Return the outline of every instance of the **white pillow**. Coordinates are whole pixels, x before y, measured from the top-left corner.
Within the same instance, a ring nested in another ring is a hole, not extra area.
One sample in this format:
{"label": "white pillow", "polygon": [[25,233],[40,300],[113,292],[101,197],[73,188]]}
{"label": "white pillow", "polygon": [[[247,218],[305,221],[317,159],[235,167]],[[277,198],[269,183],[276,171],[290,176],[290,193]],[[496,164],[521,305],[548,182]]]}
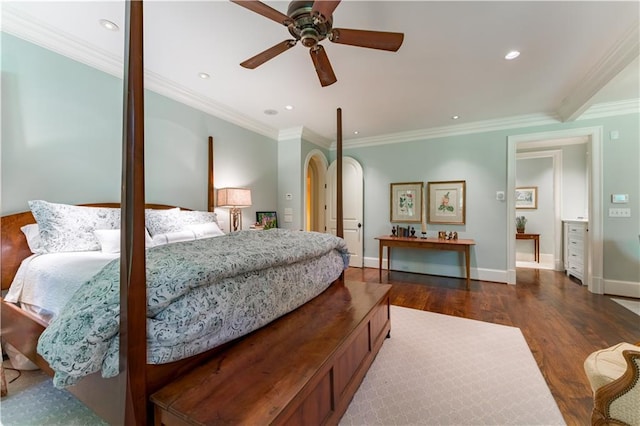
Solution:
{"label": "white pillow", "polygon": [[223,231],[219,227],[216,222],[208,222],[200,224],[190,225],[186,226],[187,230],[193,231],[195,235],[195,239],[199,239],[212,237],[224,235]]}
{"label": "white pillow", "polygon": [[152,246],[154,247],[171,243],[186,241],[191,241],[196,239],[195,231],[189,230],[183,230],[181,231],[173,232],[161,234],[157,234],[152,237]]}
{"label": "white pillow", "polygon": [[37,254],[44,253],[45,251],[43,247],[39,232],[39,228],[38,224],[29,224],[20,228],[26,238],[27,243],[29,248],[32,253]]}
{"label": "white pillow", "polygon": [[49,253],[56,252],[89,251],[100,250],[100,244],[93,231],[97,229],[120,229],[120,208],[90,207],[52,203],[41,200],[28,201],[28,203],[39,227],[41,242],[45,251]]}
{"label": "white pillow", "polygon": [[[107,230],[95,230],[94,233],[100,243],[101,247],[101,251],[104,253],[119,253],[121,246],[120,229],[111,229]],[[145,247],[152,247],[152,239],[147,230],[145,228]]]}

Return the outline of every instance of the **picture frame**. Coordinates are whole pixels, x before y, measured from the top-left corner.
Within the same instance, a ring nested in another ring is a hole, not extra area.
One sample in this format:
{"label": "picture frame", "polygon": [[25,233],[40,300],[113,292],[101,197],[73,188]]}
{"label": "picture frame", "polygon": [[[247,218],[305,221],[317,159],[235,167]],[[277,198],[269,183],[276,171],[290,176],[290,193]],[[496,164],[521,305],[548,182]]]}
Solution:
{"label": "picture frame", "polygon": [[461,180],[455,181],[442,181],[428,182],[427,190],[428,194],[428,223],[437,224],[448,224],[461,225],[465,224],[466,216],[466,181]]}
{"label": "picture frame", "polygon": [[527,187],[517,187],[515,191],[515,205],[516,209],[537,209],[538,190],[537,186],[531,186]]}
{"label": "picture frame", "polygon": [[420,223],[422,217],[424,182],[405,182],[403,183],[390,183],[390,221],[394,223]]}
{"label": "picture frame", "polygon": [[278,228],[277,217],[277,212],[273,211],[257,211],[256,214],[256,223],[260,226],[265,230],[274,228]]}

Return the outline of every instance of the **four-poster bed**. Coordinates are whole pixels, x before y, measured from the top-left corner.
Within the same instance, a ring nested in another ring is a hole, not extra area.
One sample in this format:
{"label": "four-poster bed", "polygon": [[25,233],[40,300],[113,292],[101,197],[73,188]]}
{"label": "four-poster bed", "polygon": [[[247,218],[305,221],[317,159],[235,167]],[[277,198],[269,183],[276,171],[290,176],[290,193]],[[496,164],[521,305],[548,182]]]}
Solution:
{"label": "four-poster bed", "polygon": [[[191,388],[215,366],[216,375],[225,359],[234,358],[231,370],[224,370],[225,381],[237,383],[235,392],[246,395],[248,387],[270,386],[269,380],[291,382],[291,386],[280,389],[279,407],[267,407],[257,394],[243,405],[225,404],[231,420],[238,419],[237,412],[251,413],[250,421],[267,420],[266,412],[270,412],[269,422],[324,421],[337,423],[389,331],[389,286],[358,283],[344,283],[341,276],[327,290],[304,305],[252,334],[184,359],[156,365],[147,364],[147,277],[145,208],[164,208],[169,206],[146,205],[144,195],[144,141],[142,1],[126,2],[126,44],[124,85],[125,89],[120,244],[120,267],[119,376],[105,380],[97,373],[87,376],[70,389],[88,406],[112,423],[147,424],[153,417],[152,393],[155,405],[156,421],[171,424],[173,420],[190,421],[208,413],[219,413],[221,407],[211,405],[204,411],[184,413],[185,401],[176,397],[177,389]],[[36,351],[36,342],[47,327],[46,323],[12,304],[2,301],[2,338],[47,372],[54,373],[49,365]],[[31,254],[20,231],[20,227],[36,221],[30,212],[2,217],[2,289],[8,288],[21,261]],[[270,359],[270,366],[283,356],[274,351],[274,341],[291,356],[299,352],[316,355],[290,358],[277,375],[258,381],[245,374],[260,365],[255,357]],[[342,236],[342,195],[341,176],[342,166],[341,111],[338,110],[338,166],[337,235]],[[208,209],[213,211],[213,140],[209,138],[209,168]],[[291,364],[297,365],[302,371],[291,371]],[[236,380],[243,372],[246,377],[241,380]],[[111,203],[96,206],[114,207]],[[262,356],[272,351],[271,357]]]}

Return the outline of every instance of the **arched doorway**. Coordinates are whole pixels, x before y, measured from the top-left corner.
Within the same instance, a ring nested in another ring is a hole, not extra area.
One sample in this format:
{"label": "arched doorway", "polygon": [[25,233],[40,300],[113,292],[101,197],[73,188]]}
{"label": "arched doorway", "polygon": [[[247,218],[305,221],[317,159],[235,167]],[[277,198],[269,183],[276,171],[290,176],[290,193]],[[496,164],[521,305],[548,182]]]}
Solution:
{"label": "arched doorway", "polygon": [[326,171],[328,167],[328,162],[324,154],[318,150],[312,150],[307,156],[305,163],[305,188],[304,192],[305,196],[304,204],[305,208],[304,217],[304,229],[308,231],[326,232],[325,225],[325,183]]}

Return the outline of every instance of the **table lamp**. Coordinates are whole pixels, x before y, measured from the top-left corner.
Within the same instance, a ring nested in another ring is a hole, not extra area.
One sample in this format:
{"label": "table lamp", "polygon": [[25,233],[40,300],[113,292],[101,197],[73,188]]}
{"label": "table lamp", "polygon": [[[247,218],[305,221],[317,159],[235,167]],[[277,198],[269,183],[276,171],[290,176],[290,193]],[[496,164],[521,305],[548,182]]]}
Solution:
{"label": "table lamp", "polygon": [[233,232],[237,231],[242,228],[242,218],[241,209],[252,205],[251,196],[251,190],[246,188],[222,188],[217,191],[217,198],[218,206],[230,208],[229,215],[230,213],[230,230]]}

